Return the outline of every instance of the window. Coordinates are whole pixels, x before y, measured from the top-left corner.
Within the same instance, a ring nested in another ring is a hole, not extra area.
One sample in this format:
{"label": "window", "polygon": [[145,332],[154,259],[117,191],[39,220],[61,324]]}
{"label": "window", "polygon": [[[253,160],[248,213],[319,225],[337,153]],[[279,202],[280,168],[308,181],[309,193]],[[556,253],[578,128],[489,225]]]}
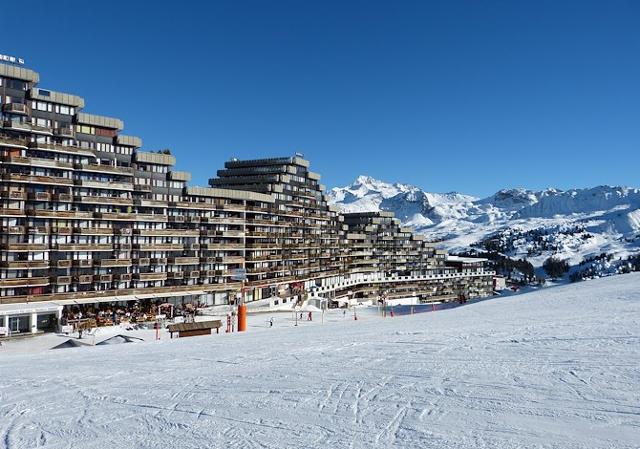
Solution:
{"label": "window", "polygon": [[95,134],[95,128],[90,126],[82,125],[76,125],[76,132],[84,134],[88,134],[92,135]]}
{"label": "window", "polygon": [[110,144],[101,143],[97,143],[96,145],[96,149],[99,151],[106,152],[113,152],[113,146]]}
{"label": "window", "polygon": [[120,146],[116,146],[115,148],[115,152],[119,154],[128,155],[132,155],[133,151],[133,148],[129,147]]}
{"label": "window", "polygon": [[47,112],[52,112],[53,108],[51,103],[42,102],[38,101],[32,101],[32,109]]}
{"label": "window", "polygon": [[116,131],[112,129],[96,128],[95,129],[95,134],[99,136],[108,137],[113,137],[116,135]]}

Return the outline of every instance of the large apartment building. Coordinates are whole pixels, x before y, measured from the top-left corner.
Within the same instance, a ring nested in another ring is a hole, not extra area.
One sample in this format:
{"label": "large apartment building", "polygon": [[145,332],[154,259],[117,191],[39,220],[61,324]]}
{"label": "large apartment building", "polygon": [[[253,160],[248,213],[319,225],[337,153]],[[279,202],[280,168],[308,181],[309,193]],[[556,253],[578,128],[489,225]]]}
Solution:
{"label": "large apartment building", "polygon": [[247,301],[277,296],[293,302],[310,290],[334,298],[346,295],[368,297],[383,289],[392,295],[416,294],[424,298],[447,300],[460,296],[482,296],[491,293],[492,274],[473,261],[456,260],[456,265],[447,265],[446,254],[421,241],[388,213],[342,214],[328,204],[319,175],[309,170],[309,162],[299,156],[252,160],[229,160],[207,187],[189,186],[190,173],[175,170],[176,159],[169,150],[142,151],[142,139],[123,134],[124,124],[120,119],[84,113],[85,101],[77,96],[38,87],[39,74],[21,66],[0,63],[0,326],[10,326],[16,331],[36,331],[47,315],[59,314],[63,307],[104,302],[125,302],[142,300],[225,304],[232,302],[241,288]]}

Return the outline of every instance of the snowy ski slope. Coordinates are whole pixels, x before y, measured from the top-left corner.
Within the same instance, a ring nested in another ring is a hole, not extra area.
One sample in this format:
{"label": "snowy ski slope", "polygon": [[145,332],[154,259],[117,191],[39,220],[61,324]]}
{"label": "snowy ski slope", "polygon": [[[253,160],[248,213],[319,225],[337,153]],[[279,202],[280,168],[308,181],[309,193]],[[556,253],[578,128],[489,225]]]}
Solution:
{"label": "snowy ski slope", "polygon": [[629,274],[500,298],[445,311],[385,319],[366,313],[357,321],[334,313],[327,324],[252,328],[247,334],[217,335],[177,340],[18,354],[0,352],[0,448],[24,448],[274,448],[301,447],[312,448],[640,448],[640,274]]}

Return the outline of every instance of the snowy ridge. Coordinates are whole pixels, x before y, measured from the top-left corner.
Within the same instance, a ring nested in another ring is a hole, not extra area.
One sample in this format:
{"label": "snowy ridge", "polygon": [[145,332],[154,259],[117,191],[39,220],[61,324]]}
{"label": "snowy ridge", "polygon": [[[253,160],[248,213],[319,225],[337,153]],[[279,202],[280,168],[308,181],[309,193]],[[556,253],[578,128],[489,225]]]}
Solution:
{"label": "snowy ridge", "polygon": [[[399,183],[388,183],[366,176],[359,176],[350,186],[331,189],[328,193],[331,202],[346,212],[356,212],[384,210],[393,212],[404,224],[450,250],[467,250],[470,246],[490,237],[506,232],[524,232],[524,238],[513,242],[513,248],[506,252],[509,256],[528,259],[537,267],[550,255],[568,259],[573,266],[585,258],[606,252],[620,258],[640,252],[640,189],[616,186],[601,186],[585,189],[562,190],[551,188],[540,191],[521,189],[503,189],[484,199],[454,192],[441,194],[426,192],[417,187]],[[540,232],[552,243],[540,246],[527,239],[533,236],[540,240]]]}

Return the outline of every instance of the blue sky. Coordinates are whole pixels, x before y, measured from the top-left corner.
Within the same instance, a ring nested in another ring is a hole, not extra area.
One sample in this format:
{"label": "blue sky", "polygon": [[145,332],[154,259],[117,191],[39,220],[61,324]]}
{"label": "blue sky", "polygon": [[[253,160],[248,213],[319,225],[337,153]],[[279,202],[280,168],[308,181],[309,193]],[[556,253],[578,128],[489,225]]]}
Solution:
{"label": "blue sky", "polygon": [[505,187],[584,187],[602,184],[640,185],[640,3],[632,1],[551,1],[443,2],[308,1],[150,2],[146,1],[72,2],[33,1],[28,6],[15,2],[4,6],[2,53],[25,57],[28,66],[41,73],[41,87],[79,94],[86,99],[85,111],[124,119],[127,133],[142,137],[148,150],[170,147],[178,159],[178,168],[193,172],[195,183],[204,184],[229,157],[249,158],[304,153],[329,187],[350,183],[359,173],[387,180],[411,183],[431,191],[458,191],[483,196]]}

